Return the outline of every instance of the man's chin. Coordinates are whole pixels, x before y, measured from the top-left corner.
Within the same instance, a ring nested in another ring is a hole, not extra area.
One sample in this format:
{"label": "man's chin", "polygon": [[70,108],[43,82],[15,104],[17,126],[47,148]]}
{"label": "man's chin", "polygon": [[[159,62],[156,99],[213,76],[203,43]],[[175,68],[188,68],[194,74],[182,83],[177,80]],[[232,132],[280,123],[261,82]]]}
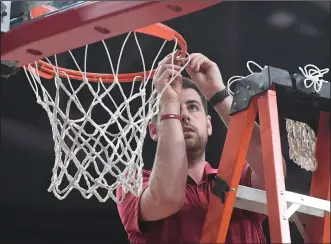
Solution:
{"label": "man's chin", "polygon": [[195,140],[193,139],[195,138],[186,138],[185,141],[185,145],[187,150],[189,150],[196,149],[198,146]]}

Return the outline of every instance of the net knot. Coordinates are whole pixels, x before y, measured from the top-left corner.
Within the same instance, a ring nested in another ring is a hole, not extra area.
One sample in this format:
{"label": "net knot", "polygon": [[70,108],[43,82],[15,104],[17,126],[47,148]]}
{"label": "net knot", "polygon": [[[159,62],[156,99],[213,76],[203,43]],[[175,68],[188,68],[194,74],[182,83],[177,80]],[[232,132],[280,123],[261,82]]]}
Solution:
{"label": "net knot", "polygon": [[[303,70],[300,66],[299,69],[305,77],[304,84],[306,88],[311,88],[309,87],[314,86],[314,89],[316,93],[319,93],[322,88],[323,84],[323,83],[327,83],[328,81],[322,79],[325,74],[329,72],[329,69],[327,68],[321,70],[316,66],[311,64],[307,64]],[[308,84],[308,81],[310,81],[310,84]]]}
{"label": "net knot", "polygon": [[142,96],[146,96],[146,89],[141,89],[140,92],[141,97]]}
{"label": "net knot", "polygon": [[[85,83],[88,83],[88,78],[84,75],[82,80],[84,84]],[[100,82],[102,82],[101,78],[100,80],[99,78]]]}
{"label": "net knot", "polygon": [[57,74],[58,75],[55,75],[54,79],[56,83],[60,83],[62,81],[61,77]]}

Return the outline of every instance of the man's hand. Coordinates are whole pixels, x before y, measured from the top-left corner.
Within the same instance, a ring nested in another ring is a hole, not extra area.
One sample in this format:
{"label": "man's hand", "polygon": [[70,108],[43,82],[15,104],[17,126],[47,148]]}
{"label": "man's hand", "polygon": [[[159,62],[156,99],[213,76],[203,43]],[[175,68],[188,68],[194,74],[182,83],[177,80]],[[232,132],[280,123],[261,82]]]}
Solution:
{"label": "man's hand", "polygon": [[[153,81],[156,88],[157,94],[163,92],[161,99],[161,103],[164,104],[175,103],[179,103],[181,88],[182,90],[182,76],[179,72],[183,69],[180,65],[180,61],[178,59],[179,55],[177,50],[174,55],[174,63],[172,65],[173,55],[170,55],[160,62],[158,68],[156,75],[154,77]],[[176,77],[164,91],[163,90],[175,75]]]}
{"label": "man's hand", "polygon": [[190,55],[191,60],[189,64],[185,68],[191,78],[195,83],[198,87],[204,96],[209,100],[216,92],[221,90],[225,88],[220,71],[216,63],[213,62],[203,55],[199,53],[194,53]]}

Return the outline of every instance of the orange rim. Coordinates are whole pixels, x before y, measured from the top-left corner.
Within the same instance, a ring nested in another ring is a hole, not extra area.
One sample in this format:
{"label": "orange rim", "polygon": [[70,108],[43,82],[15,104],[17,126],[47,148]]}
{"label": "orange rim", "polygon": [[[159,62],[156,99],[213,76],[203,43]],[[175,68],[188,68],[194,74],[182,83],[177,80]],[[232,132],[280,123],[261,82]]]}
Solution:
{"label": "orange rim", "polygon": [[[101,73],[94,73],[86,72],[84,77],[80,71],[69,69],[64,68],[53,65],[41,60],[37,60],[37,65],[32,64],[32,67],[38,71],[40,77],[47,79],[51,79],[55,77],[58,72],[60,77],[73,79],[78,80],[83,80],[85,76],[90,82],[97,82],[101,81],[105,83],[109,83],[114,81],[115,75],[111,74]],[[187,44],[184,38],[177,32],[171,28],[165,25],[160,23],[156,23],[149,26],[145,27],[135,30],[135,32],[153,36],[169,41],[176,40],[183,56],[187,51]],[[156,70],[156,69],[144,72],[140,72],[120,74],[116,75],[119,82],[131,82],[137,77],[146,77],[150,76],[152,78]],[[50,9],[49,5],[43,5],[30,10],[30,15],[34,18],[44,14],[52,12],[55,10],[52,6]]]}

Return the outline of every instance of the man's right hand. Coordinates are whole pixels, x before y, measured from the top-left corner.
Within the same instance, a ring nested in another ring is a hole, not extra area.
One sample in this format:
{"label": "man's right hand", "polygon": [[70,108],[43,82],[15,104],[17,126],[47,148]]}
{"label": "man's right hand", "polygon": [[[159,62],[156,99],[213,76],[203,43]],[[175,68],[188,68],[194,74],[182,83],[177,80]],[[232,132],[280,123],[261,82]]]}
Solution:
{"label": "man's right hand", "polygon": [[[160,62],[156,73],[153,80],[157,93],[159,94],[163,91],[161,99],[161,104],[168,104],[179,103],[181,88],[182,90],[182,76],[179,72],[184,69],[179,65],[182,62],[178,59],[179,57],[179,52],[177,51],[172,55],[170,55]],[[169,82],[171,83],[164,91],[163,90]],[[173,80],[172,82],[173,77],[177,77]]]}

